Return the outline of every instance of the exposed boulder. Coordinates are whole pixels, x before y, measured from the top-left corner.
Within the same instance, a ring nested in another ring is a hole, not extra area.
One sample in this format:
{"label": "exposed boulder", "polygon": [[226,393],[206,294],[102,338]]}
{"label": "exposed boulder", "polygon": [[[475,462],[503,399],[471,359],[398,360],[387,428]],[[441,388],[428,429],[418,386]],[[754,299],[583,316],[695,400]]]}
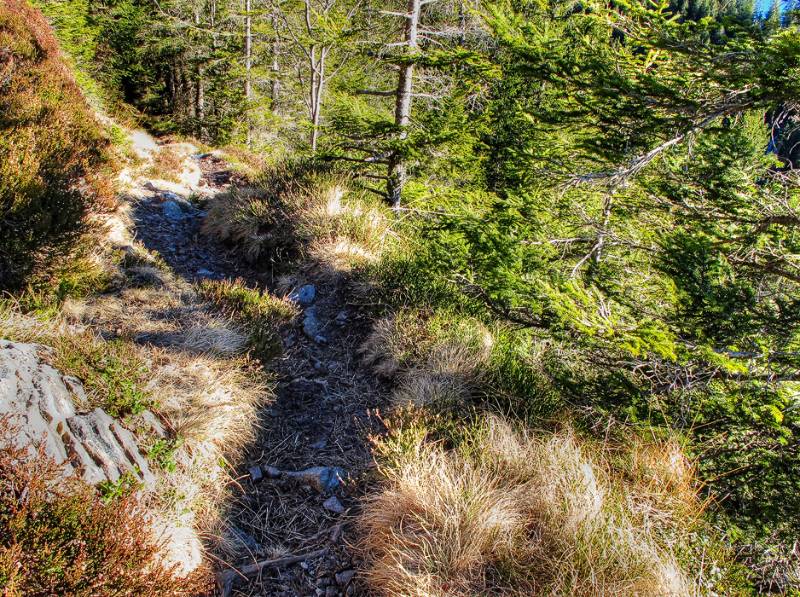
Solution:
{"label": "exposed boulder", "polygon": [[131,473],[147,486],[152,486],[155,479],[131,432],[100,408],[81,414],[76,413],[76,404],[86,403],[86,395],[79,380],[61,374],[42,358],[50,349],[42,345],[11,342],[7,340],[0,340],[0,416],[7,414],[19,429],[15,442],[21,447],[42,443],[47,454],[60,464],[64,464],[67,473],[74,472],[89,483],[94,484],[104,481],[116,481],[126,473]]}
{"label": "exposed boulder", "polygon": [[162,208],[163,212],[165,218],[172,222],[177,222],[181,221],[184,217],[183,211],[179,205],[174,201],[166,201],[162,204]]}

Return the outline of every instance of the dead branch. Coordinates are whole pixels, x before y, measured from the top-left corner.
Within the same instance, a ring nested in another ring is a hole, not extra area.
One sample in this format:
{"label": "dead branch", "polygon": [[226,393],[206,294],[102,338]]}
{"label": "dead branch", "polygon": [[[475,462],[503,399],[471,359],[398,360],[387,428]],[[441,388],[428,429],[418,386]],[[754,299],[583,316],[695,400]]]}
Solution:
{"label": "dead branch", "polygon": [[268,560],[264,560],[235,570],[235,568],[223,571],[217,574],[217,583],[222,597],[227,597],[230,595],[234,582],[237,578],[241,578],[245,579],[260,572],[265,568],[279,568],[322,556],[327,552],[327,548],[309,552],[309,553]]}

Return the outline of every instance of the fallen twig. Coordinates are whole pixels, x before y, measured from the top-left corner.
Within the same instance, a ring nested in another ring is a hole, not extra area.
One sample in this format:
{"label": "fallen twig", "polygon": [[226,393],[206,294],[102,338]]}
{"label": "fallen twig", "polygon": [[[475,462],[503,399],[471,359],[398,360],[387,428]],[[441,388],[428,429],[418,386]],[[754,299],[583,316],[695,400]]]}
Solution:
{"label": "fallen twig", "polygon": [[268,567],[277,568],[297,563],[323,555],[327,551],[327,547],[309,553],[284,557],[270,560],[265,560],[237,569],[234,568],[222,571],[217,574],[217,583],[222,597],[228,597],[232,589],[233,583],[237,578],[244,578],[244,579],[255,574]]}

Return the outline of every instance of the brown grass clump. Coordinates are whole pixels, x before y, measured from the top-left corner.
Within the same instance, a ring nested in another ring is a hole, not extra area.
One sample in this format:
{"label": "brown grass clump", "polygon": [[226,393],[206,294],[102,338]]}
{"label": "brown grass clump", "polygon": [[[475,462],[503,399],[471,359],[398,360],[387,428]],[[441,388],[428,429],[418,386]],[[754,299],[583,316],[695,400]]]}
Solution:
{"label": "brown grass clump", "polygon": [[60,55],[57,43],[45,18],[23,0],[4,0],[0,6],[0,177],[0,288],[18,288],[31,273],[45,271],[58,257],[62,257],[80,236],[92,211],[108,209],[115,204],[112,180],[115,167],[111,154],[111,146]]}
{"label": "brown grass clump", "polygon": [[[27,449],[16,448],[6,441],[0,449],[0,590],[9,597],[28,595],[63,595],[80,596],[101,595],[198,595],[208,588],[204,572],[199,570],[187,578],[175,578],[170,569],[164,568],[158,556],[159,550],[158,540],[152,533],[144,510],[132,495],[105,502],[89,487],[74,479],[63,479],[61,470],[40,451],[34,455]],[[16,430],[4,419],[0,424],[2,437],[6,440],[16,435]]]}
{"label": "brown grass clump", "polygon": [[[396,428],[377,445],[384,462],[380,469],[385,482],[381,491],[368,498],[361,519],[363,534],[361,546],[367,560],[366,579],[373,594],[435,597],[473,595],[624,595],[681,596],[695,593],[695,583],[680,569],[672,550],[692,524],[681,517],[700,508],[693,496],[675,498],[683,504],[677,511],[661,509],[674,503],[672,481],[664,478],[650,485],[652,492],[639,495],[640,483],[624,480],[611,466],[607,448],[583,442],[570,428],[538,437],[516,430],[500,417],[488,416],[464,436],[452,451],[427,439],[428,431],[419,421]],[[670,469],[658,466],[651,471]]]}
{"label": "brown grass clump", "polygon": [[203,229],[206,234],[213,235],[238,246],[245,258],[252,262],[286,263],[295,258],[311,259],[333,272],[345,271],[374,262],[397,238],[391,230],[391,220],[385,208],[363,196],[357,196],[348,189],[348,179],[340,175],[307,171],[286,165],[274,167],[261,176],[255,187],[237,189],[213,199]]}
{"label": "brown grass clump", "polygon": [[180,176],[183,169],[184,158],[175,148],[168,146],[162,146],[153,156],[152,161],[145,173],[148,176],[162,180],[176,182],[180,182]]}
{"label": "brown grass clump", "polygon": [[449,406],[466,401],[484,378],[494,345],[493,335],[485,326],[475,320],[438,315],[431,318],[415,311],[406,311],[376,322],[372,332],[360,349],[363,357],[379,375],[396,378],[397,386],[394,395],[395,402],[400,405],[411,404],[419,406],[434,404]]}
{"label": "brown grass clump", "polygon": [[263,154],[256,153],[240,146],[228,145],[219,149],[222,158],[236,171],[248,178],[253,178],[267,167],[267,163]]}

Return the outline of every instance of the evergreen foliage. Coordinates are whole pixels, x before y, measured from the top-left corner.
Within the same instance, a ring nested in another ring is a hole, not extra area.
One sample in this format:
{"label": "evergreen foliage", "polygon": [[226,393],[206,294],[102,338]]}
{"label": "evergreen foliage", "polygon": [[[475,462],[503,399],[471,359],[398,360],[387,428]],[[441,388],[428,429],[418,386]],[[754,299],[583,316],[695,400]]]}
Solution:
{"label": "evergreen foliage", "polygon": [[[277,161],[286,153],[300,154],[307,172],[347,172],[348,185],[392,203],[398,231],[410,240],[387,252],[371,251],[356,269],[377,283],[388,308],[414,308],[433,315],[429,321],[473,320],[502,329],[479,374],[469,378],[469,396],[480,408],[498,407],[537,426],[566,411],[587,434],[606,428],[603,422],[680,436],[697,462],[710,513],[752,572],[743,590],[797,591],[790,550],[800,528],[800,234],[797,123],[800,92],[800,30],[795,18],[776,2],[764,18],[755,19],[753,2],[622,0],[613,3],[548,0],[500,0],[479,5],[468,0],[361,2],[350,0],[303,0],[283,2],[105,0],[95,3],[61,1],[44,5],[74,61],[106,88],[105,97],[134,104],[156,130],[191,134],[206,140],[246,143]],[[298,246],[346,235],[345,206],[367,236],[364,212],[340,202],[345,186],[309,176],[300,185],[294,169],[278,165],[264,183],[214,205],[205,228],[244,248],[252,261],[271,264],[283,255],[312,255]],[[374,244],[383,247],[390,227],[382,210]],[[278,230],[286,210],[306,217]]]}

